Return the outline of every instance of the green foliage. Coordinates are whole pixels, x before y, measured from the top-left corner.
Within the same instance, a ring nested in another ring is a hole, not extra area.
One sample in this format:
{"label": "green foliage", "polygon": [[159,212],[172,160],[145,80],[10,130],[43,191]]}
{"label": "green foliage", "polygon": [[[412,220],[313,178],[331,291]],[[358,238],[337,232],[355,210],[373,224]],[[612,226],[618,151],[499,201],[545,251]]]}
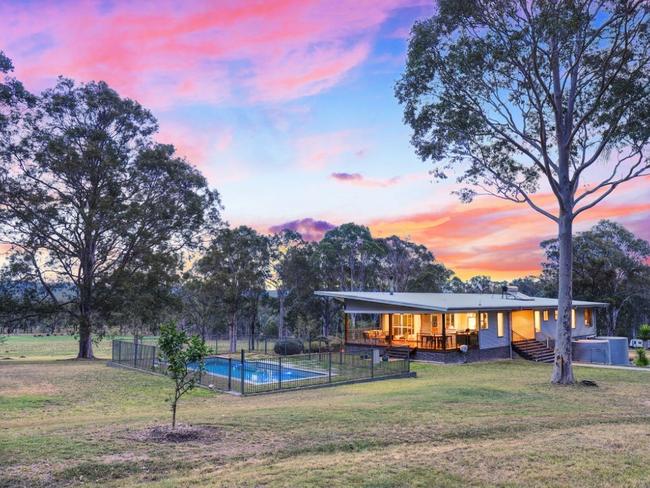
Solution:
{"label": "green foliage", "polygon": [[638,334],[639,338],[645,341],[646,341],[650,340],[650,324],[643,324],[639,327],[639,331]]}
{"label": "green foliage", "polygon": [[312,339],[310,343],[309,342],[309,347],[312,352],[327,352],[329,351],[334,352],[339,352],[342,346],[341,338],[334,336],[329,337],[321,337]]}
{"label": "green foliage", "polygon": [[291,338],[285,338],[277,341],[274,346],[274,353],[281,355],[289,355],[302,354],[304,347],[303,342],[297,339]]}
{"label": "green foliage", "polygon": [[[647,34],[650,24],[644,2],[625,2],[625,8],[617,1],[566,3],[558,2],[521,2],[510,0],[494,2],[439,0],[433,17],[415,22],[412,31],[404,73],[396,86],[396,96],[404,108],[404,119],[414,132],[411,140],[420,158],[433,162],[434,176],[443,179],[457,171],[459,181],[467,185],[459,194],[465,201],[486,193],[530,205],[548,217],[554,216],[529,198],[540,188],[541,180],[547,180],[559,203],[569,193],[578,214],[592,203],[589,198],[601,190],[613,191],[621,182],[644,175],[650,164],[644,154],[649,142],[647,111],[650,95],[646,88],[650,80],[650,38]],[[609,165],[613,177],[605,177],[601,186],[580,187],[578,181],[598,179],[596,160]],[[615,159],[608,152],[615,148],[621,151]]]}
{"label": "green foliage", "polygon": [[[617,333],[631,336],[636,326],[650,310],[650,298],[646,292],[650,287],[650,266],[646,263],[650,255],[650,243],[638,237],[619,224],[606,220],[602,220],[589,230],[577,234],[573,239],[573,295],[578,299],[605,302],[609,304],[608,309],[602,313],[599,327],[604,326],[600,332],[609,335]],[[542,264],[541,282],[547,296],[557,296],[559,260],[559,248],[557,238],[540,243],[547,258]]]}
{"label": "green foliage", "polygon": [[197,261],[192,271],[198,286],[197,292],[211,294],[215,304],[220,308],[228,323],[231,342],[230,352],[236,351],[236,339],[239,319],[252,316],[254,324],[256,317],[258,302],[265,289],[266,281],[269,275],[270,248],[269,239],[248,226],[241,226],[233,229],[225,228],[219,229],[203,256]]}
{"label": "green foliage", "polygon": [[[210,189],[205,178],[186,161],[176,155],[174,146],[156,143],[157,121],[150,112],[133,100],[122,98],[104,82],[79,84],[63,78],[33,101],[33,106],[15,111],[0,142],[0,201],[3,205],[0,230],[0,239],[15,245],[8,269],[14,280],[38,284],[42,300],[72,316],[78,322],[80,337],[79,357],[92,357],[91,336],[99,324],[115,319],[129,324],[154,323],[160,320],[160,312],[170,302],[170,291],[182,258],[181,252],[198,244],[198,234],[218,224],[220,205],[218,193]],[[67,287],[59,293],[55,288],[63,279]],[[14,108],[17,103],[4,102]]]}
{"label": "green foliage", "polygon": [[170,402],[172,411],[172,429],[176,424],[176,417],[177,403],[183,395],[197,386],[200,375],[205,369],[205,358],[211,351],[198,335],[189,337],[184,331],[178,329],[174,323],[169,323],[161,326],[158,344],[161,354],[160,359],[165,365],[165,372],[174,382],[174,394]]}
{"label": "green foliage", "polygon": [[637,356],[635,360],[635,365],[641,367],[645,367],[649,365],[650,361],[647,356],[645,349],[641,348],[637,348],[636,351]]}

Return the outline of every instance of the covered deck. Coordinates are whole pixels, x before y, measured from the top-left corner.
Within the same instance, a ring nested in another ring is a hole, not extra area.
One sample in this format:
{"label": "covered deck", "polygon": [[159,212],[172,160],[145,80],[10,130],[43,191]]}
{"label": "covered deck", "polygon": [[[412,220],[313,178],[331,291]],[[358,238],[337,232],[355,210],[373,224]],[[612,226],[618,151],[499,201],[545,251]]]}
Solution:
{"label": "covered deck", "polygon": [[479,330],[481,326],[487,329],[488,321],[487,313],[481,313],[477,311],[455,313],[385,313],[377,314],[376,326],[353,327],[348,312],[345,316],[345,343],[352,345],[365,345],[382,347],[401,346],[408,346],[409,348],[436,351],[458,351],[463,344],[469,348],[479,348]]}

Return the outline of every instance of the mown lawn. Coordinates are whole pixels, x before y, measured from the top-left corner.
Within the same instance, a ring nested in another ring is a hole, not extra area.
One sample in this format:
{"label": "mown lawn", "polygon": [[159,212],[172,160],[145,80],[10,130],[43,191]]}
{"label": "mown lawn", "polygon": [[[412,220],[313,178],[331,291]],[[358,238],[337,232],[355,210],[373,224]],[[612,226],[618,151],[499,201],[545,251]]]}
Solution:
{"label": "mown lawn", "polygon": [[[414,364],[419,378],[397,380],[245,398],[199,390],[190,394],[179,407],[180,422],[212,428],[204,439],[176,444],[154,442],[141,435],[150,427],[170,421],[167,399],[171,383],[165,378],[107,367],[103,361],[0,361],[0,487],[27,486],[153,486],[158,487],[199,486],[366,486],[370,487],[407,486],[501,486],[650,487],[650,373],[576,368],[578,377],[598,381],[599,388],[549,386],[550,366],[518,361],[452,366]],[[40,342],[40,351],[47,351],[55,338],[36,338],[29,342]]]}

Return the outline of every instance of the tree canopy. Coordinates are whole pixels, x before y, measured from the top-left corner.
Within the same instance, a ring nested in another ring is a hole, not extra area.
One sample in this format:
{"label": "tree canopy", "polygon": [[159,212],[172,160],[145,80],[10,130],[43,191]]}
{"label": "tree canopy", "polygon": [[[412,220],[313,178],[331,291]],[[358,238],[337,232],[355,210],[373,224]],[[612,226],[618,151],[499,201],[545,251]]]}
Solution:
{"label": "tree canopy", "polygon": [[[200,232],[219,221],[220,202],[217,192],[209,188],[205,179],[196,169],[175,154],[173,146],[156,143],[153,139],[158,124],[152,114],[136,102],[121,97],[103,82],[79,84],[61,77],[55,86],[30,100],[28,109],[13,98],[3,97],[3,113],[21,112],[7,123],[0,144],[0,237],[12,246],[10,270],[24,281],[38,283],[51,302],[78,321],[80,337],[79,358],[92,358],[91,334],[116,302],[127,303],[132,283],[144,273],[156,272],[158,277],[174,273],[183,250],[197,245]],[[64,294],[56,294],[53,287],[62,282],[71,285]]]}
{"label": "tree canopy", "polygon": [[573,220],[599,203],[623,183],[650,174],[649,144],[650,140],[650,5],[644,0],[521,1],[517,0],[438,0],[433,17],[414,23],[405,70],[396,87],[397,98],[404,106],[404,121],[413,129],[412,142],[419,157],[433,164],[433,174],[440,179],[456,173],[461,200],[470,201],[478,195],[490,195],[517,203],[523,203],[558,224],[559,247],[559,309],[561,326],[557,328],[553,383],[574,383],[571,361],[571,244]]}

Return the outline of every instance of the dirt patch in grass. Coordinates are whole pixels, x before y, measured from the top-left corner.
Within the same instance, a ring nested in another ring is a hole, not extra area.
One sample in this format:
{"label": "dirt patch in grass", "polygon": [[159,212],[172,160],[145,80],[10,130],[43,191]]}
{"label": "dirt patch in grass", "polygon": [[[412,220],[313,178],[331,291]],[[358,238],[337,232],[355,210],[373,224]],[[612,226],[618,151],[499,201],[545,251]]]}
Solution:
{"label": "dirt patch in grass", "polygon": [[162,443],[211,442],[221,440],[220,429],[213,426],[178,425],[174,430],[169,426],[162,426],[158,425],[131,433],[129,437],[133,440],[141,442]]}

